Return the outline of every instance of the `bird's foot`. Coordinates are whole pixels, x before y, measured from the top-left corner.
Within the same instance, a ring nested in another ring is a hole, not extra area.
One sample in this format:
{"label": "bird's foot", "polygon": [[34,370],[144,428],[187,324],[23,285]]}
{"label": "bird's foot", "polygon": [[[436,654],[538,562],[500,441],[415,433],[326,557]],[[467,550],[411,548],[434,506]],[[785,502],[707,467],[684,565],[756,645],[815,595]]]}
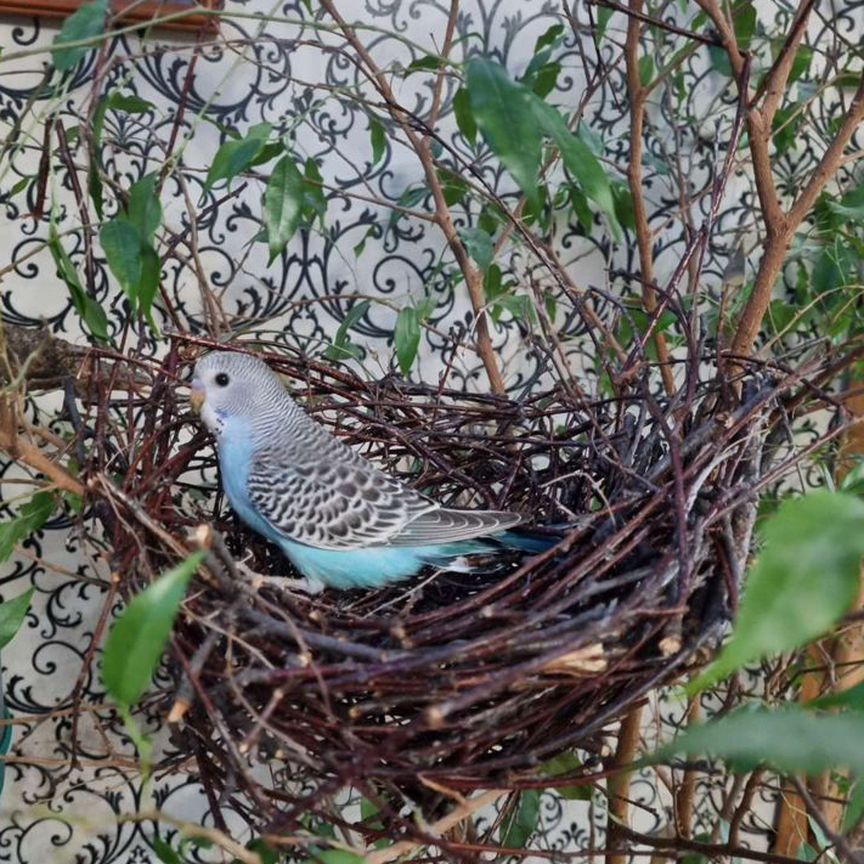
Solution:
{"label": "bird's foot", "polygon": [[303,577],[297,578],[275,575],[263,574],[253,570],[242,562],[236,562],[235,566],[241,576],[248,580],[253,590],[259,590],[263,587],[274,587],[282,590],[299,591],[312,595],[322,592],[324,588],[324,584],[318,580]]}
{"label": "bird's foot", "polygon": [[257,578],[253,582],[253,587],[257,590],[264,586],[291,591],[298,591],[311,595],[316,595],[324,591],[324,584],[318,580],[305,577],[297,578],[274,575],[255,574]]}

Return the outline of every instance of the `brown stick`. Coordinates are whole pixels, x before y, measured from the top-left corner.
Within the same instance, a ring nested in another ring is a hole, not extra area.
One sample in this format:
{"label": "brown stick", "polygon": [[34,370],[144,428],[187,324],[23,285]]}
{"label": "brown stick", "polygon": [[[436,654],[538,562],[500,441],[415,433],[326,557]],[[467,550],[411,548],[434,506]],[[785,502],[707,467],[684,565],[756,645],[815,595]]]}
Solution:
{"label": "brown stick", "polygon": [[[628,91],[630,96],[630,156],[627,174],[633,205],[641,272],[643,308],[650,317],[657,309],[651,232],[643,194],[642,169],[643,134],[647,91],[641,84],[638,60],[641,25],[638,16],[642,12],[643,0],[629,0],[629,8],[632,13],[628,18],[627,34],[624,51]],[[676,390],[668,346],[663,332],[655,332],[652,337],[656,347],[662,379],[667,395],[671,396]]]}
{"label": "brown stick", "polygon": [[[773,288],[782,268],[789,243],[827,183],[842,164],[845,149],[864,118],[864,73],[842,125],[795,202],[785,212],[780,202],[775,185],[770,154],[772,124],[786,87],[796,52],[806,29],[806,23],[815,4],[812,0],[801,0],[793,27],[780,55],[771,68],[757,95],[764,93],[761,107],[751,103],[742,87],[738,97],[748,104],[747,122],[754,177],[766,233],[764,250],[752,292],[741,315],[730,350],[732,356],[745,357],[751,354],[771,301]],[[715,0],[696,0],[716,28],[739,83],[746,62],[737,42],[732,23]]]}
{"label": "brown stick", "polygon": [[632,766],[639,741],[642,706],[639,706],[626,715],[621,722],[616,749],[613,760],[613,767],[622,769],[610,776],[607,782],[609,814],[607,828],[607,846],[610,851],[606,856],[606,864],[626,864],[628,857],[625,846],[627,838],[626,831],[629,813],[629,801],[630,771],[626,766]]}
{"label": "brown stick", "polygon": [[355,32],[347,23],[336,8],[332,0],[322,0],[322,5],[336,23],[367,69],[376,88],[386,103],[391,116],[399,125],[420,160],[435,207],[434,220],[441,230],[464,276],[475,317],[477,336],[477,350],[485,368],[491,389],[494,393],[503,394],[506,390],[498,362],[498,358],[491,340],[485,308],[485,298],[482,273],[474,265],[457,231],[449,208],[444,198],[443,189],[437,173],[429,137],[421,137],[412,126],[408,114],[399,105],[387,79]]}

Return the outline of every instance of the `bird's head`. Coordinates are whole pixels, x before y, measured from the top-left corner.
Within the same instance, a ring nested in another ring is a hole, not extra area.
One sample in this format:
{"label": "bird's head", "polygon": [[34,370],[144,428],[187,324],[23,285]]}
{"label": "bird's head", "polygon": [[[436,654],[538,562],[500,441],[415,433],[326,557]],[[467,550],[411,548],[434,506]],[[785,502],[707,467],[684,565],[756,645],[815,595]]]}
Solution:
{"label": "bird's head", "polygon": [[202,419],[212,433],[220,434],[231,420],[252,420],[276,407],[287,395],[277,375],[263,362],[247,354],[218,351],[207,354],[196,363],[191,383],[190,406]]}

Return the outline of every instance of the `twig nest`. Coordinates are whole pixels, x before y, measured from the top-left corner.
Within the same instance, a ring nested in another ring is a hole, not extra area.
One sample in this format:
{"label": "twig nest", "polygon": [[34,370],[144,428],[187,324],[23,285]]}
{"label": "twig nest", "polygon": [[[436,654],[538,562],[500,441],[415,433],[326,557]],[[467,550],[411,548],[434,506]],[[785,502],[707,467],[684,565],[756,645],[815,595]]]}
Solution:
{"label": "twig nest", "polygon": [[[389,471],[401,473],[447,506],[513,508],[556,538],[557,546],[538,556],[510,552],[483,559],[472,573],[427,573],[384,590],[303,594],[281,588],[273,576],[296,576],[281,555],[229,513],[213,507],[214,454],[202,432],[175,448],[184,410],[167,387],[137,415],[149,435],[140,466],[128,476],[126,495],[136,506],[117,527],[116,566],[146,582],[177,554],[167,541],[199,526],[196,545],[208,550],[208,577],[189,593],[176,627],[162,713],[174,724],[179,759],[193,753],[208,794],[257,802],[248,817],[262,825],[290,825],[318,795],[348,786],[392,796],[420,796],[424,789],[466,790],[515,786],[536,778],[546,760],[577,747],[588,761],[601,755],[600,731],[657,686],[679,674],[697,651],[715,642],[731,612],[750,548],[757,490],[784,446],[784,403],[798,399],[798,379],[752,382],[738,407],[722,409],[714,388],[693,391],[689,402],[665,402],[643,388],[593,402],[558,388],[519,402],[416,386],[397,379],[369,384],[340,369],[273,356],[319,418]],[[254,585],[242,575],[245,566],[266,576]],[[129,524],[149,537],[145,554]]]}

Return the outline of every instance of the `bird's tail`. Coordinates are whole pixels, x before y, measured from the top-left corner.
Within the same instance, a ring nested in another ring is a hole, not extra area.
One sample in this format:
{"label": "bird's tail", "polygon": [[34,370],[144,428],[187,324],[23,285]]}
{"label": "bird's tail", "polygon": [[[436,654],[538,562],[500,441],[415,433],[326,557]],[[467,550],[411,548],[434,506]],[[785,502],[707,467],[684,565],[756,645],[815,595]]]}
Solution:
{"label": "bird's tail", "polygon": [[529,529],[511,529],[494,536],[497,542],[506,547],[532,554],[538,554],[544,552],[559,542],[562,537],[533,531]]}

